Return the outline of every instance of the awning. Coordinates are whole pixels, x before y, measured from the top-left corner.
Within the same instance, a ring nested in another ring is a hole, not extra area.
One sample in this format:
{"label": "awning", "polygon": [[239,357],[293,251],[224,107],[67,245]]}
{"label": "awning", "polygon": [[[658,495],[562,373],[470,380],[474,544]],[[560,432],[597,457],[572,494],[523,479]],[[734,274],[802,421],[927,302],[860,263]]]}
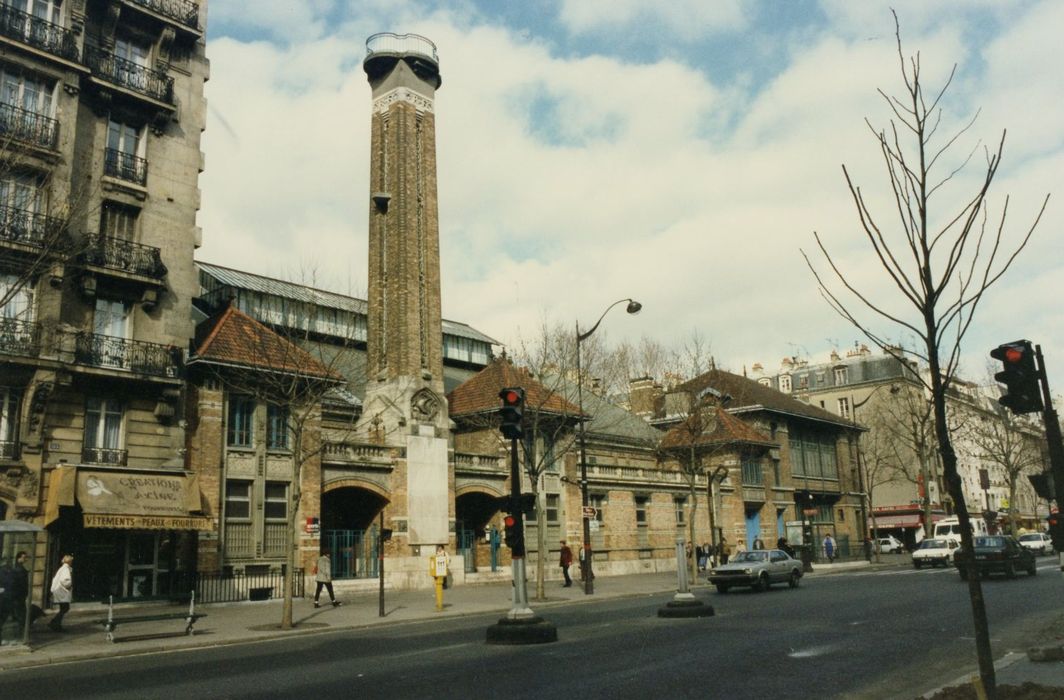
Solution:
{"label": "awning", "polygon": [[98,471],[87,469],[77,469],[77,498],[83,510],[83,526],[96,528],[182,530],[214,530],[212,519],[195,513],[202,509],[197,475]]}
{"label": "awning", "polygon": [[870,517],[869,520],[869,527],[873,526],[884,529],[895,528],[915,528],[921,526],[921,518],[919,514],[906,514],[902,515],[892,515],[876,516],[874,520]]}

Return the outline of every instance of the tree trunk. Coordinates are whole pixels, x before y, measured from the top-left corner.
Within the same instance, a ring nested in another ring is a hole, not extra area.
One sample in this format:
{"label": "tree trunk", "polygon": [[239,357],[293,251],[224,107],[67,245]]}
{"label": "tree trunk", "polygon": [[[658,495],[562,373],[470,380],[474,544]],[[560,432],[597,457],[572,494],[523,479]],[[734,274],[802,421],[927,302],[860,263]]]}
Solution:
{"label": "tree trunk", "polygon": [[690,564],[691,572],[691,582],[696,581],[698,572],[695,538],[695,519],[697,511],[697,494],[695,488],[695,474],[692,473],[689,485],[691,502],[689,529],[689,536],[691,544],[691,560]]}
{"label": "tree trunk", "polygon": [[533,491],[535,495],[536,508],[537,540],[536,585],[536,600],[545,600],[545,561],[547,548],[546,543],[546,517],[544,504],[540,502],[541,496],[538,486],[538,479],[532,482]]}
{"label": "tree trunk", "polygon": [[292,491],[288,516],[288,535],[291,539],[288,549],[287,561],[283,575],[282,613],[281,628],[286,630],[293,628],[293,580],[295,573],[299,540],[297,533],[298,515],[301,496],[301,475],[302,431],[297,429],[293,431],[293,474]]}

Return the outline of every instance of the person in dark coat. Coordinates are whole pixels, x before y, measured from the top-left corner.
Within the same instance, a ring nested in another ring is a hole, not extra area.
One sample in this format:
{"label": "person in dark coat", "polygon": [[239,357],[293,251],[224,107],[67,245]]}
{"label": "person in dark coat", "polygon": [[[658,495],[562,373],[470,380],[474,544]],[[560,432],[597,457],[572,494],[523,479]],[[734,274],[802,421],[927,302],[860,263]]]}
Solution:
{"label": "person in dark coat", "polygon": [[789,557],[795,558],[795,553],[792,547],[790,546],[786,537],[781,537],[777,539],[776,548],[781,550],[787,553]]}
{"label": "person in dark coat", "polygon": [[562,587],[569,587],[573,584],[569,573],[569,569],[573,560],[573,555],[571,549],[567,544],[566,540],[560,540],[560,552],[559,565],[562,569],[565,583]]}

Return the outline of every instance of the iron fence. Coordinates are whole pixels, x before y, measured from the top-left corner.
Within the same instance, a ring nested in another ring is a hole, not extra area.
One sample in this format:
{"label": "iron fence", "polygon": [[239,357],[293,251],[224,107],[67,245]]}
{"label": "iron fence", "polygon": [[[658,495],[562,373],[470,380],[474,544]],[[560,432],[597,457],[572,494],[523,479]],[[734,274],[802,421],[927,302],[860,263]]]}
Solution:
{"label": "iron fence", "polygon": [[[172,572],[171,577],[171,598],[177,600],[187,600],[190,592],[195,589],[197,603],[216,603],[283,598],[284,586],[284,567],[264,572],[225,571],[217,573],[189,572]],[[301,598],[305,596],[304,569],[298,568],[293,571],[292,582],[292,597]]]}
{"label": "iron fence", "polygon": [[80,256],[84,263],[153,278],[160,279],[167,274],[167,269],[161,259],[160,249],[119,238],[96,235],[88,237],[86,250]]}
{"label": "iron fence", "polygon": [[0,4],[0,34],[43,50],[54,55],[73,61],[78,61],[78,48],[73,31],[16,9],[7,4]]}
{"label": "iron fence", "polygon": [[109,465],[114,466],[126,466],[128,452],[124,449],[84,446],[82,450],[82,461],[89,464]]}
{"label": "iron fence", "polygon": [[56,119],[10,104],[0,104],[0,136],[5,136],[18,141],[54,150],[57,144],[59,123]]}
{"label": "iron fence", "polygon": [[41,332],[39,323],[13,318],[0,318],[0,353],[32,357],[36,356],[40,350],[40,342]]}
{"label": "iron fence", "polygon": [[163,102],[173,103],[173,78],[163,72],[151,69],[129,60],[121,58],[96,47],[87,47],[85,51],[85,62],[95,76],[119,86]]}
{"label": "iron fence", "polygon": [[57,235],[65,226],[64,220],[59,218],[37,213],[24,209],[3,205],[0,209],[0,239],[34,246],[39,248],[51,245],[60,241]]}
{"label": "iron fence", "polygon": [[148,162],[144,159],[116,149],[109,148],[105,150],[104,174],[144,186],[146,185]]}
{"label": "iron fence", "polygon": [[75,362],[100,367],[128,370],[151,375],[174,378],[179,377],[180,359],[180,350],[173,346],[84,332],[75,335]]}

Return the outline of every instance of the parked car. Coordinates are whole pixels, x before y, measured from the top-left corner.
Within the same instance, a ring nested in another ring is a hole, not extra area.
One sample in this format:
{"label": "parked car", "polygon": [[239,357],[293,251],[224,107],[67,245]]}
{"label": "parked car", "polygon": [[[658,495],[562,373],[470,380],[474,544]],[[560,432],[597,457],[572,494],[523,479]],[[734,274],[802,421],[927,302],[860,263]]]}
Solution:
{"label": "parked car", "polygon": [[[985,535],[974,537],[974,562],[980,574],[985,575],[996,572],[1004,573],[1009,578],[1014,577],[1017,570],[1025,570],[1031,577],[1037,574],[1036,556],[1027,548],[1021,545],[1015,537],[1004,535]],[[958,569],[961,578],[966,580],[968,575],[968,563],[972,559],[965,547],[959,547],[954,554],[954,562]]]}
{"label": "parked car", "polygon": [[918,569],[926,564],[935,567],[940,565],[947,567],[952,563],[955,550],[959,547],[958,543],[951,539],[945,539],[929,538],[922,541],[920,545],[912,554],[913,566]]}
{"label": "parked car", "polygon": [[877,539],[877,548],[880,553],[900,553],[904,551],[904,546],[901,541],[890,535],[888,535]]}
{"label": "parked car", "polygon": [[781,549],[743,551],[734,556],[727,564],[713,568],[708,577],[709,582],[715,585],[719,593],[726,593],[732,586],[748,586],[756,590],[768,590],[772,583],[787,582],[791,588],[796,588],[803,573],[801,562],[793,558]]}
{"label": "parked car", "polygon": [[1053,552],[1053,546],[1051,538],[1045,533],[1038,532],[1036,533],[1027,533],[1019,536],[1018,540],[1021,545],[1040,555],[1045,555]]}

